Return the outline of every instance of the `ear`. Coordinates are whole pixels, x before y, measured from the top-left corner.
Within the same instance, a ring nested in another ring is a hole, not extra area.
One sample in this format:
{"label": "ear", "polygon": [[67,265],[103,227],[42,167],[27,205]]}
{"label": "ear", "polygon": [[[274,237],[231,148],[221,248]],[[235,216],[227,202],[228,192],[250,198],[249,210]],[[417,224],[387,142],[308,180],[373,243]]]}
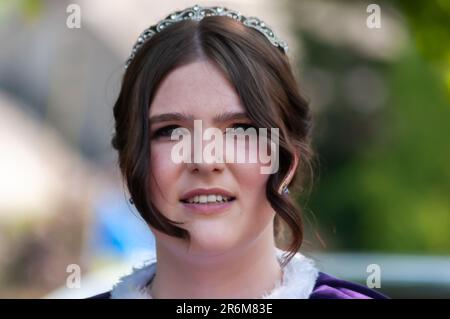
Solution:
{"label": "ear", "polygon": [[291,182],[296,171],[299,163],[299,157],[297,153],[294,154],[294,159],[293,163],[292,163],[287,176],[282,183],[278,192],[281,194],[284,187],[288,185]]}

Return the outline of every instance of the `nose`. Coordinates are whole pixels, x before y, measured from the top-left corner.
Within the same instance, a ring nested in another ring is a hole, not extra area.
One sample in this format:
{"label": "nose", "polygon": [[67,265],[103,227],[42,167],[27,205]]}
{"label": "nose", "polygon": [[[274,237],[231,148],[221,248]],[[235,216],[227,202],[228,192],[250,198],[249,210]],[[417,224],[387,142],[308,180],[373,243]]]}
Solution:
{"label": "nose", "polygon": [[[222,149],[222,156],[217,148],[221,144],[215,144],[216,148],[211,150],[212,145],[216,142],[214,138],[210,140],[201,139],[197,145],[193,144],[197,142],[194,139],[191,149],[191,158],[190,162],[186,164],[186,166],[190,173],[204,174],[217,173],[221,173],[225,168],[225,158],[224,149]],[[212,156],[207,156],[207,154],[212,154]]]}
{"label": "nose", "polygon": [[223,163],[215,163],[217,162],[211,163],[207,163],[204,161],[200,163],[190,163],[186,164],[188,169],[191,173],[194,173],[206,175],[212,173],[219,173],[223,172],[225,164]]}

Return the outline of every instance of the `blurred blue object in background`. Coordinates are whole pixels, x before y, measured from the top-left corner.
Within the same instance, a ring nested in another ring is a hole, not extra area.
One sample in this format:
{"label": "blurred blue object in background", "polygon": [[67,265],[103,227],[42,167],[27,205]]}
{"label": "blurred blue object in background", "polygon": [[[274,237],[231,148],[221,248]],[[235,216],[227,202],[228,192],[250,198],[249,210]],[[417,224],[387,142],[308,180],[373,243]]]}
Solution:
{"label": "blurred blue object in background", "polygon": [[112,190],[104,193],[95,204],[94,218],[91,230],[89,246],[95,255],[115,255],[119,257],[127,257],[138,252],[146,251],[155,253],[155,239],[150,229],[134,207],[126,201],[123,194],[116,190]]}

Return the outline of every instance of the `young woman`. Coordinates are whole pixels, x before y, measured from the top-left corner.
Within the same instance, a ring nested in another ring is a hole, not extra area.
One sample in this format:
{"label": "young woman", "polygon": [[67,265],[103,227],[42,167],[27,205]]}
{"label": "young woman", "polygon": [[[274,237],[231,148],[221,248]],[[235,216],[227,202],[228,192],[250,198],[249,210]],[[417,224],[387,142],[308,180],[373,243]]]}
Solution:
{"label": "young woman", "polygon": [[[318,271],[313,262],[299,252],[303,235],[301,212],[289,193],[288,187],[300,191],[311,169],[312,152],[310,146],[311,118],[308,104],[301,95],[287,55],[287,44],[276,36],[270,28],[257,18],[248,18],[227,8],[194,6],[171,14],[141,34],[128,60],[120,94],[114,107],[115,129],[112,145],[118,151],[120,168],[134,204],[156,237],[156,259],[125,277],[108,292],[93,298],[385,298],[380,293],[360,285],[340,280]],[[213,139],[203,137],[202,131],[213,127],[221,133],[215,145],[214,157],[224,149],[222,160],[208,161],[202,158]],[[189,147],[181,162],[175,159],[179,144],[174,135],[198,145]],[[256,145],[236,143],[250,128],[261,138]],[[272,170],[262,174],[268,163],[260,157],[255,161],[248,160],[251,156],[263,154],[268,150]],[[233,160],[233,154],[246,155],[244,162]],[[264,134],[261,128],[267,128],[271,134]],[[198,123],[203,127],[198,136]]]}

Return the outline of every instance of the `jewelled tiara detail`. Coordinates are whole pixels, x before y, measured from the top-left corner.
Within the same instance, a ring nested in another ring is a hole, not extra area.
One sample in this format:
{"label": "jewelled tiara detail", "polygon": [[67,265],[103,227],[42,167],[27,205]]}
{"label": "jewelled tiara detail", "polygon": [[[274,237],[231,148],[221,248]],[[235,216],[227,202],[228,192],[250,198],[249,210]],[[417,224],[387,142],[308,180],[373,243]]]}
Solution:
{"label": "jewelled tiara detail", "polygon": [[230,10],[224,7],[202,7],[197,5],[187,8],[181,11],[175,11],[162,20],[146,29],[141,33],[133,47],[130,55],[125,65],[125,70],[129,65],[142,45],[156,34],[164,30],[165,28],[174,23],[185,20],[192,20],[199,21],[208,16],[227,16],[241,22],[248,27],[256,29],[260,32],[269,40],[271,44],[282,49],[286,54],[288,51],[288,46],[286,42],[277,37],[269,26],[259,19],[255,17],[245,17],[239,11]]}

